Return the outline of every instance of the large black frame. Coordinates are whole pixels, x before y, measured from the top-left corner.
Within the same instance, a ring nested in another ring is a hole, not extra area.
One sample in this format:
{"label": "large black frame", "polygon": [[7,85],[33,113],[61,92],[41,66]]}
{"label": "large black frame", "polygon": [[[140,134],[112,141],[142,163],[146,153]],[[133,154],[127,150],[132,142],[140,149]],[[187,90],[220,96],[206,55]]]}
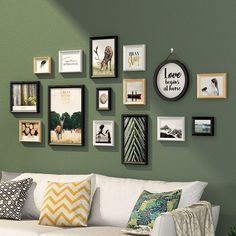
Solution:
{"label": "large black frame", "polygon": [[[107,88],[103,87],[105,88],[96,88],[96,109],[99,111],[110,111],[111,109],[111,88]],[[108,93],[108,106],[107,110],[106,108],[100,108],[99,105],[99,91],[104,91],[105,89]]]}
{"label": "large black frame", "polygon": [[[192,135],[195,136],[214,136],[214,128],[215,124],[213,123],[215,123],[214,119],[215,121],[214,117],[192,117]],[[200,133],[195,131],[195,120],[210,120],[211,126],[210,133]]]}

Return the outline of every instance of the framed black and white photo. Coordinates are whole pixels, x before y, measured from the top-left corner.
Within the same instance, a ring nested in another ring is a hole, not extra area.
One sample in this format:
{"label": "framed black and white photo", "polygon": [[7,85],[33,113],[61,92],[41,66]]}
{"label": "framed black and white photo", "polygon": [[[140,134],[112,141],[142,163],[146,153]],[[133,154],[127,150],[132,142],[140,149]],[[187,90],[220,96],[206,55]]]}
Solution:
{"label": "framed black and white photo", "polygon": [[75,73],[82,72],[83,70],[83,51],[81,50],[63,50],[59,51],[59,73]]}
{"label": "framed black and white photo", "polygon": [[38,113],[39,111],[39,89],[40,85],[38,81],[24,81],[18,82],[11,82],[10,85],[10,109],[12,113]]}
{"label": "framed black and white photo", "polygon": [[33,70],[34,74],[50,74],[51,72],[51,57],[47,56],[43,57],[34,57],[33,60]]}
{"label": "framed black and white photo", "polygon": [[96,91],[96,98],[97,110],[100,111],[107,111],[111,110],[111,88],[97,88]]}
{"label": "framed black and white photo", "polygon": [[49,145],[63,145],[84,146],[84,86],[78,86],[49,86],[49,109],[48,132],[48,141]]}
{"label": "framed black and white photo", "polygon": [[93,78],[113,78],[117,77],[118,68],[118,60],[117,62],[118,56],[117,49],[118,45],[117,40],[118,42],[118,37],[116,36],[108,36],[106,37],[91,37],[90,40],[90,77]]}
{"label": "framed black and white photo", "polygon": [[114,121],[110,120],[94,120],[93,123],[93,145],[96,146],[114,146],[114,136],[115,138],[114,131]]}
{"label": "framed black and white photo", "polygon": [[137,45],[124,45],[123,48],[123,71],[145,71],[146,69],[146,45],[144,44],[141,44]]}
{"label": "framed black and white photo", "polygon": [[125,164],[146,165],[148,164],[148,116],[146,115],[122,115],[122,163]]}
{"label": "framed black and white photo", "polygon": [[214,136],[214,117],[192,117],[192,135],[197,136]]}
{"label": "framed black and white photo", "polygon": [[185,141],[185,117],[157,117],[157,140],[162,141]]}

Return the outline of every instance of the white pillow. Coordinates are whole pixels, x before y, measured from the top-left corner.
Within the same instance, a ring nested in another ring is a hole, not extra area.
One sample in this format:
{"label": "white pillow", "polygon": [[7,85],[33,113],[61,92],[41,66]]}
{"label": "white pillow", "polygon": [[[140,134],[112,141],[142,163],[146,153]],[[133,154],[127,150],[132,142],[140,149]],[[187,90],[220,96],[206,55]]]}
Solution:
{"label": "white pillow", "polygon": [[92,206],[90,218],[89,225],[94,225],[103,226],[107,225],[121,227],[125,227],[135,204],[142,191],[145,190],[155,193],[166,192],[175,190],[182,189],[182,193],[179,205],[179,207],[186,207],[190,205],[199,201],[205,188],[207,185],[207,183],[198,181],[190,182],[174,182],[154,181],[109,177],[100,175],[96,175],[96,183],[97,189],[94,196]]}

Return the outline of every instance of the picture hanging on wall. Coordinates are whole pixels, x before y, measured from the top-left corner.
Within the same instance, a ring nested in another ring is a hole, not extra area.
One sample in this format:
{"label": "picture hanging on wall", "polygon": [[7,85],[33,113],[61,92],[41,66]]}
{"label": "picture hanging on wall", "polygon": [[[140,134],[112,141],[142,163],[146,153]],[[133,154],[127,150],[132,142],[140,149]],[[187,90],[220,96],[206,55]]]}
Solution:
{"label": "picture hanging on wall", "polygon": [[114,146],[114,121],[106,120],[94,120],[93,123],[93,145],[96,146]]}
{"label": "picture hanging on wall", "polygon": [[96,91],[96,98],[97,110],[100,111],[107,111],[111,110],[111,88],[97,88]]}
{"label": "picture hanging on wall", "polygon": [[117,75],[118,67],[117,69],[118,63],[117,45],[118,37],[116,36],[110,36],[106,37],[94,37],[90,38],[90,74],[91,78],[113,78],[117,77]]}
{"label": "picture hanging on wall", "polygon": [[10,85],[10,97],[11,107],[10,109],[12,113],[38,113],[39,111],[39,89],[40,85],[38,81],[28,82],[30,81],[24,81],[18,82],[11,82]]}
{"label": "picture hanging on wall", "polygon": [[198,74],[197,77],[197,98],[200,99],[223,99],[227,98],[227,74],[225,73],[210,73],[208,74]]}
{"label": "picture hanging on wall", "polygon": [[214,117],[192,117],[192,135],[197,136],[214,136]]}
{"label": "picture hanging on wall", "polygon": [[162,141],[185,141],[185,117],[157,117],[157,140]]}
{"label": "picture hanging on wall", "polygon": [[47,56],[43,57],[34,57],[33,60],[33,68],[34,74],[50,74],[51,72],[51,57]]}
{"label": "picture hanging on wall", "polygon": [[146,46],[145,44],[142,44],[138,45],[124,45],[123,48],[123,71],[145,71],[146,69]]}
{"label": "picture hanging on wall", "polygon": [[148,161],[148,149],[147,151],[148,145],[148,116],[146,115],[122,115],[122,164],[126,164],[147,165]]}
{"label": "picture hanging on wall", "polygon": [[84,86],[53,86],[49,88],[49,117],[48,132],[49,130],[48,139],[49,145],[63,145],[84,146]]}

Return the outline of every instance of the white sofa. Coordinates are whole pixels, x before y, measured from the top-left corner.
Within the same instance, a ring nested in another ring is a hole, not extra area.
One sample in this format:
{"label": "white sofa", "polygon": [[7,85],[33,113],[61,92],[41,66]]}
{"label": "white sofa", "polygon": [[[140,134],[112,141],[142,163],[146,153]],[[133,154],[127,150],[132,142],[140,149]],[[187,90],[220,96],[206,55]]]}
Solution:
{"label": "white sofa", "polygon": [[[56,175],[29,173],[22,173],[2,172],[2,181],[13,179],[17,180],[29,177],[33,178],[34,182],[31,188],[23,210],[23,215],[24,219],[20,221],[4,220],[0,220],[0,236],[76,236],[122,236],[126,235],[120,231],[125,228],[132,210],[135,204],[137,199],[143,190],[154,192],[159,192],[170,191],[178,189],[182,189],[182,193],[179,205],[179,207],[186,207],[199,201],[205,188],[207,183],[198,181],[190,182],[175,182],[153,181],[109,177],[100,175]],[[78,181],[89,176],[92,181],[92,192],[93,198],[88,227],[76,227],[66,228],[39,225],[38,222],[44,189],[48,181],[68,182],[73,181]],[[151,236],[176,236],[174,221],[170,215],[164,214],[156,219]],[[212,210],[215,229],[217,225],[220,208],[219,206],[213,206]]]}

